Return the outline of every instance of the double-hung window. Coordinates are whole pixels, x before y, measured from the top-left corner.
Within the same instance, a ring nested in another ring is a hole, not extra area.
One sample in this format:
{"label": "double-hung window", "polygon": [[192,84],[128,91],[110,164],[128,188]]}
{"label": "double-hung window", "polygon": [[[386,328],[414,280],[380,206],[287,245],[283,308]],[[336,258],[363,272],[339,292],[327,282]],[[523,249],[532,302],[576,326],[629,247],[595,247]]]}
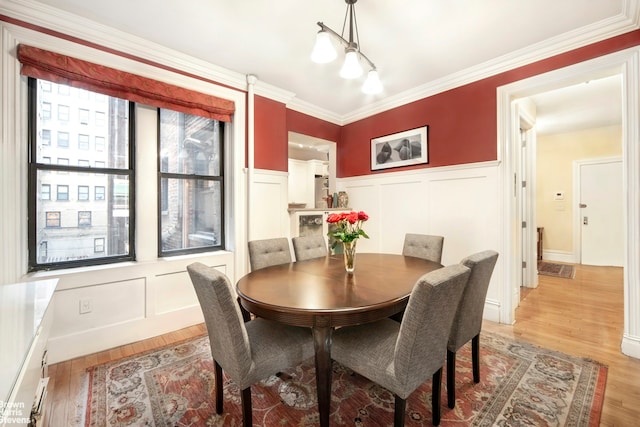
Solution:
{"label": "double-hung window", "polygon": [[[133,149],[133,102],[34,78],[29,78],[29,132],[31,146],[29,164],[29,270],[49,269],[98,264],[134,259],[133,231],[133,180],[134,176]],[[99,125],[93,126],[85,121],[70,121],[67,114],[59,113],[56,120],[46,112],[51,106],[59,112],[85,110],[105,120]],[[58,144],[39,144],[37,136],[46,131],[58,135]],[[105,142],[100,150],[92,149],[89,143],[90,135]],[[95,198],[91,201],[90,188],[95,188]],[[56,197],[51,197],[49,189],[56,189]],[[57,158],[58,162],[51,164],[49,158]],[[78,145],[68,143],[77,140]]]}
{"label": "double-hung window", "polygon": [[223,135],[224,123],[211,119],[159,108],[159,192],[158,196],[159,224],[159,256],[224,249],[224,176]]}

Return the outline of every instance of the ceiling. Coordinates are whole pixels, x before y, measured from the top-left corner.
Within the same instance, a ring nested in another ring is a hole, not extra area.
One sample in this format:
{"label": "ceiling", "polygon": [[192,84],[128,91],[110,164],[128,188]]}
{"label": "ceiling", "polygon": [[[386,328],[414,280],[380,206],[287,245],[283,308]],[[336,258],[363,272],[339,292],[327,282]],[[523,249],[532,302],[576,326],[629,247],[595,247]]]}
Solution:
{"label": "ceiling", "polygon": [[[501,63],[522,64],[544,51],[549,55],[576,47],[585,40],[592,42],[629,30],[630,25],[637,27],[637,0],[589,0],[588,7],[583,0],[406,0],[402,2],[383,0],[361,0],[355,4],[361,51],[376,64],[385,89],[380,95],[365,95],[359,90],[363,80],[344,80],[338,76],[341,60],[328,64],[315,64],[309,59],[320,20],[340,34],[346,8],[344,0],[241,0],[191,0],[183,3],[173,0],[120,0],[98,1],[74,0],[37,0],[42,3],[79,16],[241,74],[255,74],[261,82],[295,94],[295,101],[341,117],[403,100],[418,92],[488,69],[499,70]],[[557,93],[552,96],[535,98],[541,112],[554,110],[563,97]],[[591,107],[603,107],[603,102],[592,102]],[[595,83],[581,88],[594,88]],[[580,103],[584,116],[585,103]]]}

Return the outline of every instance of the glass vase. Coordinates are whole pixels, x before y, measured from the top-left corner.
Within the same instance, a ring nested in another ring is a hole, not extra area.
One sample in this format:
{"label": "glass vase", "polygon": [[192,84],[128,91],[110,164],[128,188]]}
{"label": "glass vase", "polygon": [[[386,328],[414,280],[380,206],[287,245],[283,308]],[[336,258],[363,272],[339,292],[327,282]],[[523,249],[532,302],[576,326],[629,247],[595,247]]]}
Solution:
{"label": "glass vase", "polygon": [[355,268],[356,244],[357,240],[350,242],[343,242],[343,252],[345,269],[347,273],[352,274]]}

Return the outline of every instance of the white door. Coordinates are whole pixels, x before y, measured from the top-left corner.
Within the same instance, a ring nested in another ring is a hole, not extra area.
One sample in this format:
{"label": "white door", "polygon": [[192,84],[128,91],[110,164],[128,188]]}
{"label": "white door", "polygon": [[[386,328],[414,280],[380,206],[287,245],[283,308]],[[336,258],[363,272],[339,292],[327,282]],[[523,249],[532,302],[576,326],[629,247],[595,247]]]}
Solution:
{"label": "white door", "polygon": [[624,266],[624,237],[622,161],[616,159],[579,163],[579,180],[580,184],[578,208],[580,214],[581,244],[581,263],[589,265],[614,266]]}

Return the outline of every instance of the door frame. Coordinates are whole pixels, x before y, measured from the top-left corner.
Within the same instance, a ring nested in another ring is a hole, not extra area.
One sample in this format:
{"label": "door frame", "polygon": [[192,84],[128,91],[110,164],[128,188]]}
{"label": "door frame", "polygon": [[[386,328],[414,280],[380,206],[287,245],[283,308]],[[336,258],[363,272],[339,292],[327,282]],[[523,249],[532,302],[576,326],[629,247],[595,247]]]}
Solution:
{"label": "door frame", "polygon": [[623,146],[623,178],[625,241],[624,278],[624,328],[621,347],[624,354],[640,358],[640,262],[640,212],[640,47],[634,47],[512,83],[497,88],[497,142],[499,191],[501,195],[500,220],[505,226],[500,231],[500,251],[505,261],[500,265],[502,280],[502,288],[500,292],[500,323],[514,324],[516,304],[512,300],[512,286],[517,280],[521,270],[522,254],[520,231],[514,222],[518,218],[519,202],[515,186],[517,177],[519,121],[515,101],[526,98],[534,94],[578,83],[587,79],[599,78],[616,74],[622,74],[623,106],[622,140]]}
{"label": "door frame", "polygon": [[574,196],[573,219],[573,236],[574,248],[573,255],[575,263],[581,263],[582,257],[582,214],[578,205],[580,201],[579,199],[581,192],[581,166],[588,165],[593,165],[622,162],[622,158],[619,156],[614,157],[597,158],[578,160],[573,160],[573,192]]}

